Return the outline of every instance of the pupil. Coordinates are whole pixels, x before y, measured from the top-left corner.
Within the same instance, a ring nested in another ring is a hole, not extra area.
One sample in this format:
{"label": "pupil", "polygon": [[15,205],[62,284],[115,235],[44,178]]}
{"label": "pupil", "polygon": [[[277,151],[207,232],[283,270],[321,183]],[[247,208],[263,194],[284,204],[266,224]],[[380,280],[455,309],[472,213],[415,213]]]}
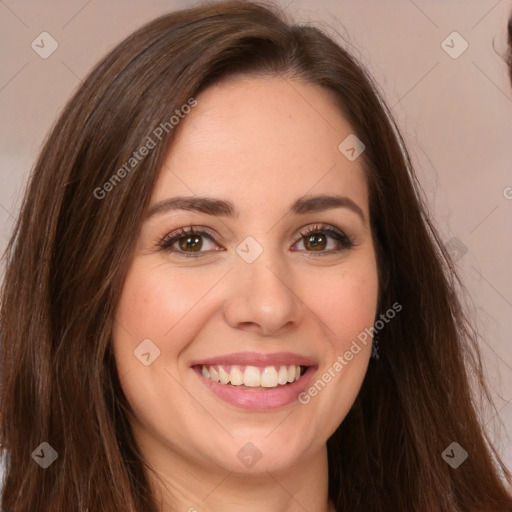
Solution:
{"label": "pupil", "polygon": [[[201,247],[200,241],[200,237],[198,236],[189,236],[185,238],[180,239],[183,241],[184,240],[186,241],[184,243],[180,243],[181,249],[185,249],[189,248],[194,250],[195,251],[199,250]],[[199,246],[194,248],[194,244],[199,244]]]}
{"label": "pupil", "polygon": [[[316,248],[321,246],[323,249],[323,245],[321,244],[325,244],[325,237],[324,237],[320,234],[313,234],[315,235],[310,235],[308,239],[308,243],[312,245],[315,249]],[[316,238],[320,238],[322,241],[318,243],[319,242],[315,243],[314,240]]]}

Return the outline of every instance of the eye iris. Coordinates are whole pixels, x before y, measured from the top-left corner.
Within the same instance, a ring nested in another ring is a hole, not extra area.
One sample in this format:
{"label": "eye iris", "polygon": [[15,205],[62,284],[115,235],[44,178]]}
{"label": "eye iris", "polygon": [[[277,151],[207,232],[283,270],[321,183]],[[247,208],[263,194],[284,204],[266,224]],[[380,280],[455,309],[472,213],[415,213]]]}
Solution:
{"label": "eye iris", "polygon": [[[182,250],[191,249],[195,252],[199,251],[201,249],[202,245],[201,241],[201,237],[196,235],[191,235],[183,237],[179,238],[179,243],[180,247]],[[194,248],[194,244],[199,244],[197,245]],[[190,242],[188,241],[193,240],[193,242],[188,243]]]}
{"label": "eye iris", "polygon": [[[326,237],[319,233],[315,233],[317,234],[312,234],[307,237],[305,245],[307,249],[308,248],[308,244],[312,244],[312,248],[316,249],[320,248],[321,249],[325,248],[326,242]],[[314,239],[319,239],[323,240],[320,243],[316,242],[315,244]]]}

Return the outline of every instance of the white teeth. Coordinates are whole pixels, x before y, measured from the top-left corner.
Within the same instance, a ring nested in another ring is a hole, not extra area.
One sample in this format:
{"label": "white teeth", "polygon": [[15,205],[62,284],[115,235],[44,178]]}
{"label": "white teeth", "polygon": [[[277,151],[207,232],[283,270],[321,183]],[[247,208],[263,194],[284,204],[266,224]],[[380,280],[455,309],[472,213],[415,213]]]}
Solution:
{"label": "white teeth", "polygon": [[207,367],[210,374],[210,379],[216,382],[220,382],[220,378],[219,374],[217,370],[214,366]]}
{"label": "white teeth", "polygon": [[261,375],[261,387],[276,387],[278,384],[278,373],[273,365],[272,367],[265,367]]}
{"label": "white teeth", "polygon": [[230,375],[224,370],[222,366],[219,366],[219,372],[220,382],[223,384],[228,384],[230,381]]}
{"label": "white teeth", "polygon": [[242,385],[244,379],[243,374],[238,366],[232,366],[230,374],[230,380],[232,385]]}
{"label": "white teeth", "polygon": [[275,366],[268,366],[263,368],[247,365],[243,372],[239,366],[235,365],[231,366],[229,374],[222,365],[212,365],[210,366],[202,365],[201,372],[204,377],[216,382],[223,384],[230,384],[236,386],[244,385],[248,387],[257,387],[274,388],[278,386],[293,382],[299,379],[301,375],[301,367],[297,365],[280,366],[278,370]]}
{"label": "white teeth", "polygon": [[286,366],[281,366],[278,373],[278,384],[283,385],[287,383],[288,381],[288,372]]}
{"label": "white teeth", "polygon": [[261,384],[261,379],[259,369],[253,366],[247,366],[245,370],[244,375],[243,381],[245,386],[252,387],[259,387]]}

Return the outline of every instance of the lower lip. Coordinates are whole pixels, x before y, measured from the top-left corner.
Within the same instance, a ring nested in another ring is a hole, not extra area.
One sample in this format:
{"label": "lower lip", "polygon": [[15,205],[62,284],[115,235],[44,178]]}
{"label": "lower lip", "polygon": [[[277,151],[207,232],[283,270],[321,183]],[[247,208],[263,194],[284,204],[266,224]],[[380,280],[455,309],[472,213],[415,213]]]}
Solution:
{"label": "lower lip", "polygon": [[244,390],[228,384],[222,384],[211,380],[203,376],[199,367],[195,367],[194,370],[201,380],[213,393],[226,402],[243,409],[257,411],[267,411],[277,409],[298,401],[298,395],[305,390],[315,370],[313,367],[308,367],[306,371],[297,381],[266,390]]}

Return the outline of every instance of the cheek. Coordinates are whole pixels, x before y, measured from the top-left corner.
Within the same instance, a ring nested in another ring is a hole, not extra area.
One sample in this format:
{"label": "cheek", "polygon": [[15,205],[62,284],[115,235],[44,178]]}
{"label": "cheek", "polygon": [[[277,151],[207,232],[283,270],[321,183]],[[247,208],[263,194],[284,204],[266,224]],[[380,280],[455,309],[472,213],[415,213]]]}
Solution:
{"label": "cheek", "polygon": [[378,294],[378,279],[377,268],[373,253],[369,253],[363,258],[355,259],[344,267],[340,267],[339,272],[325,272],[325,269],[320,269],[315,280],[307,286],[308,291],[308,302],[314,311],[323,321],[326,332],[338,352],[345,349],[362,332],[374,324],[376,313]]}
{"label": "cheek", "polygon": [[[136,258],[127,274],[116,314],[116,319],[113,332],[113,346],[117,369],[122,388],[132,410],[136,424],[160,438],[162,434],[159,430],[159,425],[172,425],[176,423],[176,415],[181,411],[188,411],[185,405],[187,397],[183,392],[183,388],[175,377],[177,373],[177,362],[180,354],[189,342],[187,315],[204,294],[204,290],[190,286],[190,280],[174,268],[172,273],[164,265],[151,265]],[[145,365],[143,359],[137,359],[143,353],[149,353],[150,364]]]}
{"label": "cheek", "polygon": [[[154,372],[164,361],[168,362],[169,358],[175,356],[180,347],[174,343],[172,347],[164,346],[162,341],[186,313],[187,305],[186,295],[183,290],[184,286],[179,279],[172,279],[157,268],[152,268],[142,265],[140,261],[135,260],[127,275],[116,313],[113,335],[113,346],[119,374],[124,375],[129,372],[131,376],[137,375],[142,368],[146,369],[144,376]],[[151,358],[156,357],[149,367],[142,366],[140,361],[134,357],[138,352],[145,353],[149,352]],[[144,352],[138,348],[145,346]]]}
{"label": "cheek", "polygon": [[324,345],[322,364],[310,387],[299,397],[299,401],[314,411],[314,415],[324,419],[325,429],[332,433],[343,420],[357,397],[367,369],[371,351],[371,332],[369,328],[373,327],[377,311],[378,287],[377,265],[373,251],[368,250],[360,253],[358,258],[354,258],[338,272],[327,275],[319,272],[315,287],[311,286],[310,304],[314,304],[314,312],[322,321],[326,338],[330,341]]}
{"label": "cheek", "polygon": [[175,269],[170,270],[163,266],[145,266],[141,264],[134,263],[126,279],[116,316],[117,322],[136,339],[142,339],[153,336],[157,340],[162,340],[167,338],[169,334],[202,298],[208,286],[210,279],[196,279],[192,280]]}
{"label": "cheek", "polygon": [[[205,297],[218,281],[219,276],[211,271],[196,268],[192,278],[190,269],[171,268],[169,264],[148,262],[136,257],[127,275],[117,310],[113,332],[113,347],[119,376],[129,375],[132,381],[140,376],[141,379],[156,378],[157,373],[163,373],[164,380],[169,377],[166,370],[172,373],[183,370],[181,356],[193,342],[194,338],[212,307],[211,299]],[[155,361],[144,367],[144,361],[136,358],[137,354],[146,354],[149,349],[151,359],[156,354]],[[164,382],[162,386],[169,388],[169,382]]]}

